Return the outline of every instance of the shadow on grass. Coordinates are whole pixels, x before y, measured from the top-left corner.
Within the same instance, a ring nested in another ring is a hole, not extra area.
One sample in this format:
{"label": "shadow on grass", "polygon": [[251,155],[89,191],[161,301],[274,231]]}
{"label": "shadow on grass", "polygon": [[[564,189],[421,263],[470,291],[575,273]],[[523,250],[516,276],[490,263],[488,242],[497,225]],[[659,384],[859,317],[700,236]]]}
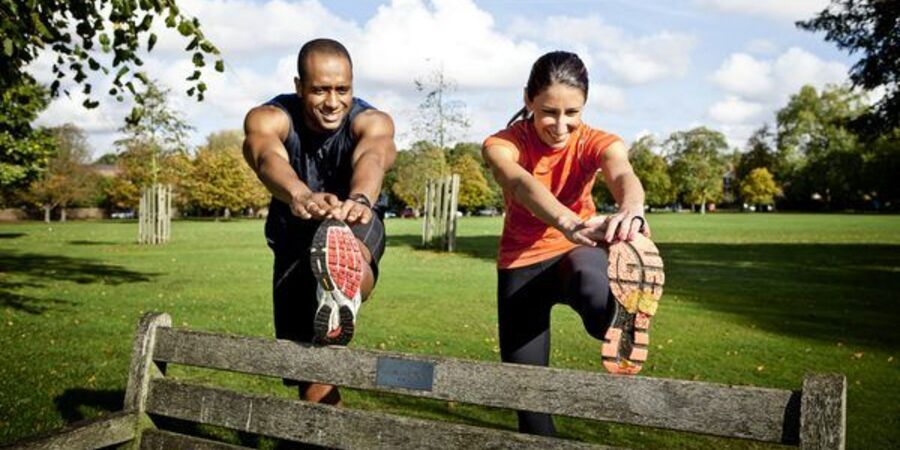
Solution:
{"label": "shadow on grass", "polygon": [[73,389],[68,389],[53,400],[61,416],[67,423],[71,423],[83,420],[90,415],[87,410],[101,411],[109,413],[119,411],[123,409],[124,394],[124,390],[94,390],[77,388]]}
{"label": "shadow on grass", "polygon": [[[878,348],[888,349],[900,347],[900,303],[896,302],[900,288],[900,245],[875,244],[661,243],[659,247],[666,264],[666,292],[706,309],[726,314],[730,320],[782,335],[832,342],[856,343]],[[499,237],[492,235],[481,236],[461,236],[457,238],[457,254],[494,261]],[[416,235],[399,235],[389,237],[389,245],[411,247],[423,252],[436,251],[421,248],[421,237]]]}
{"label": "shadow on grass", "polygon": [[74,282],[80,284],[101,283],[111,285],[151,281],[157,274],[147,274],[130,270],[120,266],[108,264],[90,259],[28,253],[24,254],[0,252],[0,308],[7,307],[32,314],[41,314],[54,305],[61,306],[74,304],[69,300],[51,299],[29,296],[17,291],[24,288],[39,289],[56,282]]}
{"label": "shadow on grass", "polygon": [[116,245],[118,242],[106,241],[101,241],[79,240],[72,240],[67,242],[69,245],[88,246],[111,245]]}
{"label": "shadow on grass", "polygon": [[0,239],[12,239],[21,237],[26,235],[26,233],[18,232],[2,232],[4,233],[0,233]]}

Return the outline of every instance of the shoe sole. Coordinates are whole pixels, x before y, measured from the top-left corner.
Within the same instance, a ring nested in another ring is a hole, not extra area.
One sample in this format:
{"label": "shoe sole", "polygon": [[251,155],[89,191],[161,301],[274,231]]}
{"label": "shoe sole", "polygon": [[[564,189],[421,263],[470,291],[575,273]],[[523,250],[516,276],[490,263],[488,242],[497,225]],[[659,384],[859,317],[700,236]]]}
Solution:
{"label": "shoe sole", "polygon": [[656,313],[665,280],[663,261],[656,246],[646,237],[640,235],[632,242],[620,242],[610,246],[608,274],[611,291],[617,302],[612,322],[606,333],[601,350],[603,365],[608,372],[616,374],[637,374],[648,357],[650,320]]}
{"label": "shoe sole", "polygon": [[355,236],[347,225],[338,220],[328,219],[321,224],[313,238],[310,254],[311,265],[314,275],[327,295],[331,296],[333,304],[337,306],[340,320],[340,326],[334,330],[329,330],[332,307],[326,304],[319,309],[314,320],[315,340],[324,345],[346,345],[352,338],[355,330],[354,315],[349,306],[350,301],[359,291],[362,279],[362,255]]}

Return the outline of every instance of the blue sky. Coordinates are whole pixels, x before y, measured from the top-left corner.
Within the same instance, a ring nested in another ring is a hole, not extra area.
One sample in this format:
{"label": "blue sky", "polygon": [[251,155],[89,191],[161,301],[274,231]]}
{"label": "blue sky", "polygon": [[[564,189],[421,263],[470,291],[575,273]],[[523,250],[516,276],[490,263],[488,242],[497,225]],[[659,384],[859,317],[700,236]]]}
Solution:
{"label": "blue sky", "polygon": [[[853,59],[822,40],[822,36],[797,29],[792,22],[810,17],[829,4],[826,0],[684,0],[680,1],[428,0],[303,0],[181,0],[181,10],[199,18],[208,37],[221,48],[227,64],[226,74],[208,74],[208,99],[200,104],[184,96],[184,77],[191,73],[188,55],[179,50],[186,44],[173,30],[160,29],[158,46],[146,59],[148,73],[173,90],[172,102],[196,128],[190,141],[197,146],[213,131],[240,128],[245,111],[277,94],[291,90],[296,52],[307,39],[324,36],[340,39],[349,48],[355,64],[355,94],[394,116],[401,148],[416,138],[411,126],[423,96],[414,90],[414,81],[441,66],[458,87],[452,96],[466,104],[471,127],[458,139],[477,142],[503,126],[520,104],[530,65],[543,52],[559,49],[578,52],[589,66],[591,90],[585,117],[589,125],[619,134],[628,142],[648,132],[664,139],[669,133],[703,124],[724,132],[733,146],[742,146],[749,134],[764,123],[773,123],[775,111],[803,84],[823,85],[844,82]],[[84,111],[79,96],[57,98],[39,120],[44,126],[72,122],[88,131],[95,156],[115,150],[112,144],[130,105],[104,98],[99,110]],[[31,67],[39,80],[49,81],[51,55],[45,55]]]}

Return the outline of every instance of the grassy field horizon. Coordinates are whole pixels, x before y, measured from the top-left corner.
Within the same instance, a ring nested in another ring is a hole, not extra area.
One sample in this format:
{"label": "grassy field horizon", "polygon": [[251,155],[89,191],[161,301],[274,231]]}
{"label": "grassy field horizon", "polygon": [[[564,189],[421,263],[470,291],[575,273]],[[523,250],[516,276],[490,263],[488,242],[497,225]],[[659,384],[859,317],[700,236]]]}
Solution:
{"label": "grassy field horizon", "polygon": [[[900,448],[900,326],[900,216],[818,214],[669,214],[650,214],[654,237],[665,259],[667,285],[651,335],[650,357],[641,375],[798,390],[806,372],[840,372],[848,377],[848,448]],[[144,311],[163,311],[172,315],[174,326],[271,338],[271,256],[262,234],[263,221],[175,221],[170,245],[136,246],[137,225],[132,222],[0,223],[0,439],[0,445],[82,419],[104,415],[121,408],[133,330]],[[389,238],[378,287],[361,313],[357,336],[351,346],[499,361],[496,337],[496,277],[494,260],[501,223],[500,218],[461,218],[456,254],[419,249],[421,221],[391,218],[386,225]],[[556,421],[563,437],[636,448],[772,448],[747,442],[562,418]],[[350,391],[344,396],[349,406],[514,429],[516,420],[513,412]],[[597,344],[584,331],[576,314],[562,305],[553,311],[551,366],[601,371]],[[217,373],[175,366],[168,375],[288,397],[296,394],[274,379]]]}

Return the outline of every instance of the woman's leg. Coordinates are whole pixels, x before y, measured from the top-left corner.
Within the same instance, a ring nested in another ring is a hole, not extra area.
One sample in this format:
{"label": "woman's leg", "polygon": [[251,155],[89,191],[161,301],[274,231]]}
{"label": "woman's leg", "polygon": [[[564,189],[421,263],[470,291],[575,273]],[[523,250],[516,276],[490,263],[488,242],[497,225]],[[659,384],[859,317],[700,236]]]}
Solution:
{"label": "woman's leg", "polygon": [[610,291],[607,269],[608,265],[608,257],[605,249],[579,246],[564,255],[557,267],[562,284],[562,294],[567,303],[571,305],[581,317],[585,328],[591,336],[599,340],[603,340],[610,323],[611,302],[615,301]]}
{"label": "woman's leg", "polygon": [[[502,362],[546,366],[549,362],[550,338],[550,310],[557,294],[553,292],[548,262],[517,269],[498,270],[498,309],[499,343]],[[549,414],[518,411],[519,432],[548,436],[556,435],[552,418]]]}

